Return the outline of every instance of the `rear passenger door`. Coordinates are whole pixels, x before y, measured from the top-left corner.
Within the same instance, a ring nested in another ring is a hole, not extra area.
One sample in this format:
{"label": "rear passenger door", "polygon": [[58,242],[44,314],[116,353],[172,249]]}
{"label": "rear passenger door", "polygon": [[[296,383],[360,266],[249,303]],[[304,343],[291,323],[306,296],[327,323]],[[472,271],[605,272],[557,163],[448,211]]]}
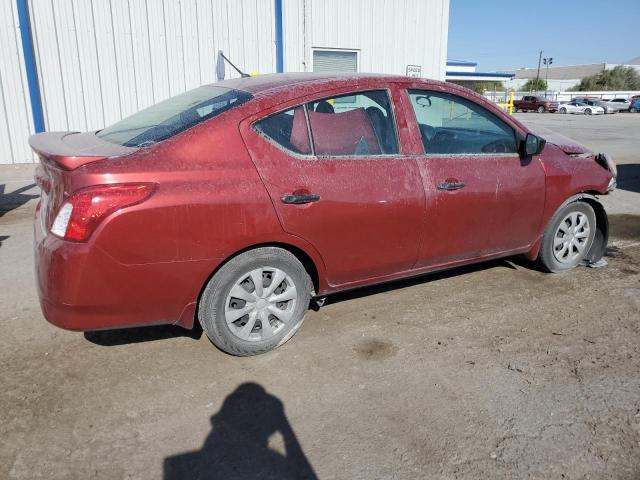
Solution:
{"label": "rear passenger door", "polygon": [[244,122],[241,129],[250,153],[267,188],[284,229],[310,242],[319,252],[324,260],[329,284],[342,285],[409,270],[416,262],[424,208],[424,193],[416,159],[401,155],[392,103],[387,90],[353,92],[320,98],[280,111],[268,111]]}

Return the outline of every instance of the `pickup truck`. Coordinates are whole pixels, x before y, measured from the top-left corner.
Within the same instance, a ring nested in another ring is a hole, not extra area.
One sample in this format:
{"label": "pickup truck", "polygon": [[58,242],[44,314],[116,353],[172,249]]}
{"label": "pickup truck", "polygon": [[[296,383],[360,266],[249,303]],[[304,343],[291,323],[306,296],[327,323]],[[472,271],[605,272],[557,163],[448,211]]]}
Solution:
{"label": "pickup truck", "polygon": [[538,113],[551,112],[556,112],[559,106],[558,102],[549,100],[543,97],[533,96],[523,96],[522,99],[514,101],[514,112],[521,111],[523,112],[528,111],[537,111]]}

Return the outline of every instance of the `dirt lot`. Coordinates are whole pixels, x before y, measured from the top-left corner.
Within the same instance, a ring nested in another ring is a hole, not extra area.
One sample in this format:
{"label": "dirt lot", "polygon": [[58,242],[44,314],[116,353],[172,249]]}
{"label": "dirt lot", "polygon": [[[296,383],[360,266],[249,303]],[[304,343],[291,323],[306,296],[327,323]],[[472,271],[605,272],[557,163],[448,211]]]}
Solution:
{"label": "dirt lot", "polygon": [[0,478],[22,479],[283,478],[364,479],[445,478],[640,479],[640,149],[640,115],[622,114],[606,117],[518,114],[526,122],[542,123],[601,151],[612,152],[621,164],[621,189],[605,201],[611,213],[612,236],[606,269],[580,268],[568,274],[546,275],[513,258],[334,297],[318,312],[310,312],[303,328],[293,340],[275,352],[254,358],[233,358],[215,349],[203,335],[166,327],[95,333],[86,336],[53,328],[41,316],[33,285],[30,227],[34,206],[28,168],[6,168],[0,171],[0,187],[7,212],[0,212],[0,322]]}

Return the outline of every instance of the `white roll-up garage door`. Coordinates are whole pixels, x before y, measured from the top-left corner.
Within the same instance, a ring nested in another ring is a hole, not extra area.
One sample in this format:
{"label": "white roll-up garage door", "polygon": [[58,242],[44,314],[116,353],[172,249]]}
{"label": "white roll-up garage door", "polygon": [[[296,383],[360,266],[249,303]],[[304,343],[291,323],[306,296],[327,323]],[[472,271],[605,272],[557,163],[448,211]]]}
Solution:
{"label": "white roll-up garage door", "polygon": [[313,50],[313,72],[357,72],[357,52],[353,51],[333,50]]}

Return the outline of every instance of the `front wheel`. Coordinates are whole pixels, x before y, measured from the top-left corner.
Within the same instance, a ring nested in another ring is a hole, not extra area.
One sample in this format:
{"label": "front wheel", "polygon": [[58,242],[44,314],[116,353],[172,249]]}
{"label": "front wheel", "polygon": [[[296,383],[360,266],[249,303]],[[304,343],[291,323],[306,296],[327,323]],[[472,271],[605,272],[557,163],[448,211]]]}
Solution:
{"label": "front wheel", "polygon": [[588,108],[584,110],[584,114],[586,115],[590,115],[592,114],[592,110]]}
{"label": "front wheel", "polygon": [[537,110],[538,113],[545,113],[545,107],[543,106],[539,106]]}
{"label": "front wheel", "polygon": [[205,289],[199,304],[199,321],[210,340],[220,349],[233,355],[248,356],[263,353],[274,349],[289,340],[301,326],[313,291],[313,285],[307,272],[299,260],[289,251],[274,247],[264,247],[245,252],[231,259],[210,280]]}
{"label": "front wheel", "polygon": [[565,114],[567,113],[567,109],[563,107],[564,108],[560,108],[559,111],[560,114]]}
{"label": "front wheel", "polygon": [[577,201],[569,204],[556,212],[550,221],[543,235],[538,260],[542,267],[551,272],[560,272],[570,270],[579,264],[588,254],[594,241],[596,230],[596,216],[594,210],[587,202]]}

